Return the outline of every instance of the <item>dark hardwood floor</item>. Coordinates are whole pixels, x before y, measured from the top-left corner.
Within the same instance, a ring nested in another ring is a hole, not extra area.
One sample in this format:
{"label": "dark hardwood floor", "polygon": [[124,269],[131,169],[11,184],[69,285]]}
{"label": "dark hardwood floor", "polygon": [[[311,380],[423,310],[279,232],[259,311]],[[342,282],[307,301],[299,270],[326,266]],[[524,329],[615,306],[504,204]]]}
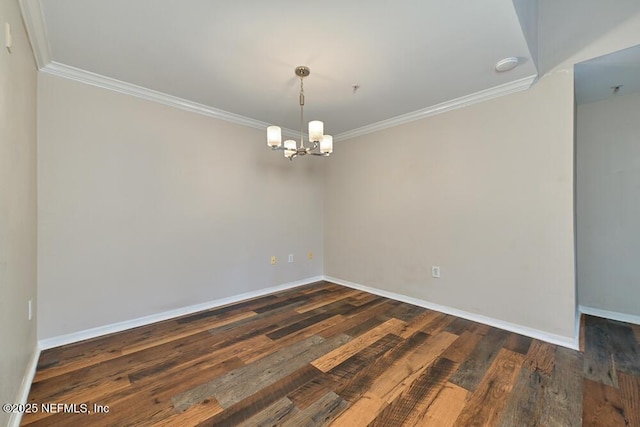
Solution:
{"label": "dark hardwood floor", "polygon": [[137,425],[180,426],[198,425],[245,426],[439,426],[640,426],[640,326],[590,317],[582,317],[582,353],[459,318],[328,283],[320,283],[42,352],[29,399],[39,411],[23,415],[23,426],[114,426]]}

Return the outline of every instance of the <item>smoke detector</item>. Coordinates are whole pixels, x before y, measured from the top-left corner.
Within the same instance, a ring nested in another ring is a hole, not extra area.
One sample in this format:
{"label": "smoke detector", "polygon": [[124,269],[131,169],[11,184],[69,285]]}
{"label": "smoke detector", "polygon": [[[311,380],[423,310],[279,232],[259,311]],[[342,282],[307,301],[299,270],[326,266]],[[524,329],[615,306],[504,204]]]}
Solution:
{"label": "smoke detector", "polygon": [[517,57],[509,57],[501,60],[497,62],[495,66],[495,70],[499,72],[504,72],[509,71],[513,69],[518,65],[519,61]]}

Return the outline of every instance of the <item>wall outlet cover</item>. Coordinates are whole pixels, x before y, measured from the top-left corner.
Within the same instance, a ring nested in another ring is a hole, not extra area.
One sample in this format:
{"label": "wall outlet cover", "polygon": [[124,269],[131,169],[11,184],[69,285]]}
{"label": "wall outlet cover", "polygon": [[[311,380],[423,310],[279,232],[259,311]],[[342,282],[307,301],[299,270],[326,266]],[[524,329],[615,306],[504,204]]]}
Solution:
{"label": "wall outlet cover", "polygon": [[438,266],[432,266],[432,277],[435,278],[440,278],[440,267]]}

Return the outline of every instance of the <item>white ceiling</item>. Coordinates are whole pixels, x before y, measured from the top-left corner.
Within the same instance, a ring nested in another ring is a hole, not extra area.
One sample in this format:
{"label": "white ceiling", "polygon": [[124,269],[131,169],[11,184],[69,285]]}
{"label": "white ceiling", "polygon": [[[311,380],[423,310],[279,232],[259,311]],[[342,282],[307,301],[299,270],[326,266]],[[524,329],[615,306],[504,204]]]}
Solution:
{"label": "white ceiling", "polygon": [[[428,110],[443,103],[483,91],[495,95],[525,81],[530,84],[538,73],[527,42],[533,40],[527,32],[538,17],[534,1],[490,0],[477,1],[461,0],[327,0],[323,1],[255,0],[235,1],[203,0],[23,0],[42,10],[41,37],[31,36],[40,46],[36,50],[45,50],[43,67],[65,69],[73,75],[104,76],[117,85],[134,85],[261,122],[276,124],[292,129],[299,129],[298,80],[292,72],[297,65],[308,65],[312,74],[305,80],[306,120],[319,119],[325,121],[325,133],[337,135],[406,114]],[[520,57],[521,65],[506,73],[497,73],[493,67],[498,60],[510,56]],[[361,88],[354,94],[351,87],[357,83]]]}
{"label": "white ceiling", "polygon": [[[575,81],[576,103],[583,104],[603,100],[615,96],[640,92],[640,45],[598,57],[575,65]],[[617,86],[621,86],[619,91],[615,95],[612,89]]]}

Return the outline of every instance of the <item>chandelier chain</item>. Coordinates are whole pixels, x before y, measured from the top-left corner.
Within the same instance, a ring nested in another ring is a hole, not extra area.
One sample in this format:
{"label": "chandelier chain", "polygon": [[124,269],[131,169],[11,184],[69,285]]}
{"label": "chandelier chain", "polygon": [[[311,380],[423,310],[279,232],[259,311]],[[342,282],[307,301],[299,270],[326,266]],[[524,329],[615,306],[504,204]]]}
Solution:
{"label": "chandelier chain", "polygon": [[300,80],[300,96],[299,100],[300,104],[300,141],[301,147],[299,148],[304,148],[304,136],[303,132],[304,124],[304,114],[303,110],[304,104],[304,95],[303,78],[301,75]]}

